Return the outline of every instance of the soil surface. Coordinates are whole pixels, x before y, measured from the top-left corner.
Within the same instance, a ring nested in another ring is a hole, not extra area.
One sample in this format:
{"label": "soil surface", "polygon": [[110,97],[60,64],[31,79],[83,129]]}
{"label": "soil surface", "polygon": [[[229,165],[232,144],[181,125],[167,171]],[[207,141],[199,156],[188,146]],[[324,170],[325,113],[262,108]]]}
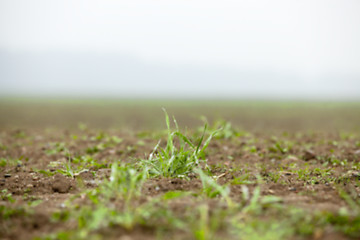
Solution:
{"label": "soil surface", "polygon": [[[242,125],[233,120],[242,115],[232,118],[232,125],[226,126],[225,121],[217,125],[212,119],[211,128],[223,127],[222,133],[214,137],[206,151],[206,164],[211,174],[220,185],[229,187],[231,201],[235,203],[244,202],[244,195],[248,191],[250,195],[249,205],[256,189],[260,189],[261,196],[277,196],[282,209],[300,209],[305,214],[297,219],[292,215],[279,211],[273,206],[262,205],[262,212],[238,216],[248,224],[258,218],[265,221],[291,222],[293,229],[285,239],[360,239],[360,213],[354,213],[360,210],[360,146],[359,129],[354,122],[359,119],[357,113],[352,115],[352,127],[340,128],[347,123],[345,117],[340,117],[336,124],[317,129],[309,127],[309,115],[286,123],[282,128],[274,117],[262,116],[264,121],[256,121],[254,126],[250,127],[250,122]],[[159,140],[165,146],[167,136],[165,131],[148,129],[144,126],[139,130],[122,126],[118,128],[91,128],[87,125],[40,128],[38,123],[33,126],[25,119],[14,126],[8,116],[2,117],[3,124],[0,133],[0,205],[1,209],[0,230],[0,239],[31,239],[35,238],[76,239],[76,236],[55,235],[59,232],[75,230],[77,223],[67,218],[69,206],[85,206],[90,201],[83,193],[97,188],[105,181],[110,181],[112,163],[125,163],[135,166],[143,159],[147,159]],[[211,198],[194,197],[202,194],[203,188],[201,179],[195,174],[190,174],[184,178],[154,177],[146,180],[141,189],[141,196],[133,201],[137,206],[170,192],[191,192],[196,195],[186,196],[167,203],[172,213],[181,219],[189,219],[191,210],[203,207],[209,212],[209,218],[219,210],[230,207],[218,196]],[[89,238],[100,239],[241,239],[238,234],[228,230],[226,223],[212,223],[219,225],[211,235],[200,236],[180,227],[170,227],[159,219],[159,222],[136,223],[132,228],[127,228],[122,225],[109,225],[92,230]],[[200,135],[196,128],[186,129],[188,136],[196,142]],[[262,239],[248,233],[242,233],[243,239]],[[310,231],[297,225],[307,221],[312,227]],[[178,120],[179,126],[186,126],[189,120]],[[9,111],[10,116],[20,115],[25,113]],[[251,121],[254,115],[248,114],[244,120]],[[278,126],[271,131],[266,126],[267,121],[271,126]],[[345,215],[349,217],[342,222],[336,220]],[[141,119],[141,111],[132,110],[132,114],[138,113]],[[318,219],[322,215],[327,216],[323,222]],[[201,211],[195,218],[202,219]],[[340,114],[347,110],[343,108],[337,112]],[[162,124],[166,130],[165,122],[161,119]],[[50,121],[45,120],[44,125],[48,125]],[[306,214],[313,217],[306,219]],[[284,115],[289,119],[292,115]],[[272,239],[263,235],[264,239]],[[281,123],[284,118],[279,117]],[[315,116],[317,120],[322,118]]]}

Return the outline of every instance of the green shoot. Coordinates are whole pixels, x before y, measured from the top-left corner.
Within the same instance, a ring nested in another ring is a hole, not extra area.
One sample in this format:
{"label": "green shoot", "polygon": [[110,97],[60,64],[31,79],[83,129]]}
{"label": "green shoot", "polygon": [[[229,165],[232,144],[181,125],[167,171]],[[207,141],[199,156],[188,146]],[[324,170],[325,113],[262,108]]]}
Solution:
{"label": "green shoot", "polygon": [[193,170],[199,175],[202,182],[203,188],[203,193],[208,197],[213,198],[219,196],[221,196],[226,202],[229,207],[231,207],[234,205],[229,195],[230,193],[230,188],[227,186],[222,186],[217,183],[214,179],[204,173],[201,169],[197,168],[197,169]]}
{"label": "green shoot", "polygon": [[205,163],[205,152],[211,140],[217,131],[212,132],[205,142],[203,143],[207,128],[206,124],[202,135],[197,145],[193,144],[190,139],[180,132],[175,117],[174,121],[176,128],[175,132],[171,130],[169,117],[165,109],[164,110],[168,134],[166,148],[160,148],[160,142],[157,144],[147,160],[143,160],[142,163],[149,168],[149,175],[154,176],[173,177],[186,178],[201,162]]}

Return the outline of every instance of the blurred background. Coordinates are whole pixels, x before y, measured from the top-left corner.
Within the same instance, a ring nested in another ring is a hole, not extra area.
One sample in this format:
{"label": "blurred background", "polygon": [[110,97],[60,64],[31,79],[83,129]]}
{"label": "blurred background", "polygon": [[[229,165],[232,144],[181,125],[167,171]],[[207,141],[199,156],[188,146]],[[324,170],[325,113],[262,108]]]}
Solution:
{"label": "blurred background", "polygon": [[[136,0],[129,1],[71,0],[52,1],[42,0],[0,0],[0,126],[38,126],[64,124],[69,127],[80,121],[90,122],[93,126],[102,127],[116,126],[121,122],[137,129],[149,123],[144,113],[163,116],[160,106],[164,106],[181,115],[204,115],[228,119],[248,128],[255,121],[257,125],[283,128],[287,125],[298,127],[319,118],[318,124],[308,125],[315,129],[326,125],[330,128],[340,126],[358,130],[360,90],[360,2],[356,0],[272,0],[213,1],[197,0],[192,1]],[[266,121],[272,118],[273,125]]]}

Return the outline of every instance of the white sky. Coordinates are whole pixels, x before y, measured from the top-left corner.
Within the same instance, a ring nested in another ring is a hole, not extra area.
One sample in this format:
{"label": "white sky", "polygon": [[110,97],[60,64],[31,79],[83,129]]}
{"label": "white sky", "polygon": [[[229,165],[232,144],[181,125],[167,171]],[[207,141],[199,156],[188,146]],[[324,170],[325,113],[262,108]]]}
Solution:
{"label": "white sky", "polygon": [[[61,0],[57,1],[41,0],[0,0],[0,49],[9,52],[60,52],[106,54],[130,56],[146,63],[177,66],[189,65],[212,69],[214,67],[244,71],[272,72],[297,76],[297,80],[293,80],[296,85],[312,87],[315,94],[323,90],[325,95],[329,97],[340,89],[343,95],[360,96],[360,0],[282,0],[261,0],[214,1],[184,0],[180,1],[148,0],[141,1],[135,0],[124,1],[106,0]],[[324,90],[324,79],[337,75],[337,78],[329,79],[331,87]],[[0,72],[1,82],[5,87],[10,85],[9,81]],[[200,86],[208,80],[193,78]],[[306,88],[298,90],[296,94],[305,94]],[[257,93],[266,92],[259,84]],[[342,80],[353,85],[343,87]],[[231,89],[240,88],[235,82]],[[291,88],[284,88],[284,92],[288,92]],[[140,83],[147,80],[135,79]],[[263,75],[263,82],[269,81]],[[292,80],[282,78],[283,82]],[[21,81],[15,78],[10,81]],[[351,80],[343,79],[350,76]],[[279,90],[276,94],[284,93]],[[226,87],[221,90],[226,92]]]}

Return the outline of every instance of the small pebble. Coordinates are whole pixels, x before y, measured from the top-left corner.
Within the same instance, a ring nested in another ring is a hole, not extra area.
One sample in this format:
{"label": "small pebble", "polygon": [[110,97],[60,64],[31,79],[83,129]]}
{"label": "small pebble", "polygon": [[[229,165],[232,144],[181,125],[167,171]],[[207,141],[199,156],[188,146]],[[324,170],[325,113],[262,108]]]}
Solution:
{"label": "small pebble", "polygon": [[196,174],[194,173],[188,173],[188,177],[191,178],[195,178],[196,176]]}
{"label": "small pebble", "polygon": [[90,180],[88,181],[84,181],[86,184],[91,185],[96,185],[97,184],[95,180]]}
{"label": "small pebble", "polygon": [[296,191],[296,188],[295,187],[291,187],[290,186],[289,191]]}
{"label": "small pebble", "polygon": [[132,240],[133,238],[129,236],[125,235],[123,236],[122,236],[118,239],[121,240]]}
{"label": "small pebble", "polygon": [[15,167],[16,172],[22,171],[21,170],[22,165],[21,164],[17,164],[16,169]]}
{"label": "small pebble", "polygon": [[354,153],[355,155],[360,156],[360,148],[358,151],[357,149]]}
{"label": "small pebble", "polygon": [[160,189],[159,185],[158,187],[157,185],[155,188],[156,191],[159,191]]}
{"label": "small pebble", "polygon": [[316,154],[311,150],[306,150],[303,157],[304,160],[307,161],[311,160],[316,158]]}
{"label": "small pebble", "polygon": [[33,185],[31,184],[26,185],[27,188],[33,188]]}

